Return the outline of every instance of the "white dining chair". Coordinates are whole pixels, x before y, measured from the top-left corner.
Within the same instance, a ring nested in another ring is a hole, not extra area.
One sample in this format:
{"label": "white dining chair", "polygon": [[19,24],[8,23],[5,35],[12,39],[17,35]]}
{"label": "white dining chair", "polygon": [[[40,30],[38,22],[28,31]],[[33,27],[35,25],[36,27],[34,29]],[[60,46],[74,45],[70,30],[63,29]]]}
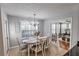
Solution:
{"label": "white dining chair", "polygon": [[18,38],[17,37],[17,41],[19,49],[19,53],[22,57],[23,53],[23,51],[27,51],[27,45],[22,43],[21,44]]}
{"label": "white dining chair", "polygon": [[38,41],[32,46],[31,50],[35,52],[35,56],[37,56],[39,52],[42,52],[42,55],[44,55],[43,50],[43,42],[42,41]]}
{"label": "white dining chair", "polygon": [[45,51],[47,51],[45,50],[49,48],[51,43],[51,39],[48,37],[47,37],[44,43],[44,48],[43,46],[44,50],[43,48],[44,54],[46,54]]}

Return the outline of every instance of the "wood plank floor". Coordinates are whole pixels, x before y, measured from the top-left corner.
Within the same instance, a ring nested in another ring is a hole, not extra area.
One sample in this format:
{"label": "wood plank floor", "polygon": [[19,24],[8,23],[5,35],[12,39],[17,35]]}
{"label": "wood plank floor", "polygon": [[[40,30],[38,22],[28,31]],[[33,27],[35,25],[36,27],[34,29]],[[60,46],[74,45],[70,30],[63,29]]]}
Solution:
{"label": "wood plank floor", "polygon": [[[62,56],[69,51],[59,47],[57,43],[51,42],[50,48],[46,50],[44,55],[47,56]],[[9,50],[8,55],[11,56],[20,56],[19,50],[17,46],[16,48],[13,48]],[[27,56],[27,49],[25,49],[22,54],[23,56]],[[41,52],[37,54],[39,55],[37,56],[42,56]],[[33,54],[31,53],[30,52],[31,56],[34,56],[34,52]]]}

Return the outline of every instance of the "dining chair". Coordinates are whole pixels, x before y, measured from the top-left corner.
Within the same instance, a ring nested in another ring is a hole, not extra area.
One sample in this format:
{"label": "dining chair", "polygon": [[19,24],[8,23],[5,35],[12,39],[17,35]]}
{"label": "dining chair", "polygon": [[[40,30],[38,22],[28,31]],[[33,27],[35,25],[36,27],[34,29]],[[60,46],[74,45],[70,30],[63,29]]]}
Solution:
{"label": "dining chair", "polygon": [[51,36],[52,41],[56,43],[57,41],[57,35],[56,34],[52,34],[52,38]]}
{"label": "dining chair", "polygon": [[47,37],[44,43],[44,48],[43,46],[44,55],[47,48],[48,49],[50,47],[51,41],[50,37]]}
{"label": "dining chair", "polygon": [[25,44],[20,42],[18,38],[17,39],[18,46],[19,48],[19,52],[21,56],[23,55],[23,51],[27,51],[27,49],[28,45]]}
{"label": "dining chair", "polygon": [[40,41],[36,40],[38,41],[34,44],[33,45],[31,48],[31,50],[35,52],[35,56],[38,56],[36,55],[40,52],[42,52],[42,55],[44,55],[43,50],[43,42],[39,40]]}

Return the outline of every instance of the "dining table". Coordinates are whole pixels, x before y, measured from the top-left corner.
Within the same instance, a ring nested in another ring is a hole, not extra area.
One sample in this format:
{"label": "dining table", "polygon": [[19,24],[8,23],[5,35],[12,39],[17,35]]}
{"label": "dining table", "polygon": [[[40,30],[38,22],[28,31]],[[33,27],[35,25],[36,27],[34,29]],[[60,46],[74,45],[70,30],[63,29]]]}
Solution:
{"label": "dining table", "polygon": [[44,37],[29,37],[29,39],[27,39],[23,40],[23,43],[28,45],[28,56],[30,56],[30,49],[32,45],[38,42],[40,42],[40,40],[46,40],[47,36],[42,36]]}

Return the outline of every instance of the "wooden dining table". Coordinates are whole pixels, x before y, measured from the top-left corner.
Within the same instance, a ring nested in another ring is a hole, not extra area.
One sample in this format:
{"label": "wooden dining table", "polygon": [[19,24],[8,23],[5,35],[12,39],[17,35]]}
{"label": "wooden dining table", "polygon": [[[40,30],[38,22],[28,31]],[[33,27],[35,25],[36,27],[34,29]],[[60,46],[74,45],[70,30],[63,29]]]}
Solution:
{"label": "wooden dining table", "polygon": [[43,36],[45,37],[29,37],[29,39],[23,40],[23,43],[28,45],[28,56],[30,56],[30,49],[32,45],[33,44],[39,42],[41,39],[46,40],[47,36]]}

